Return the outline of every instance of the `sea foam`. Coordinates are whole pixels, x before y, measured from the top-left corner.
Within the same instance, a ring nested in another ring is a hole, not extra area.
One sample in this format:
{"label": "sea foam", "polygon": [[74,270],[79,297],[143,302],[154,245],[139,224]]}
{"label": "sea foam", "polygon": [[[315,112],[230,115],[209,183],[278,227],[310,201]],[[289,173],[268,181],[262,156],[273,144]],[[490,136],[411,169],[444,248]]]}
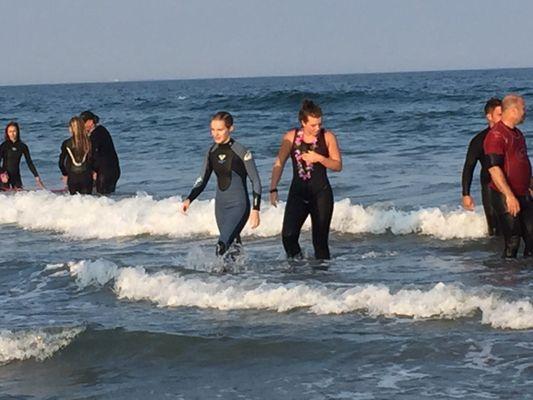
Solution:
{"label": "sea foam", "polygon": [[309,313],[320,315],[362,312],[375,317],[407,317],[415,319],[454,319],[474,316],[477,312],[481,312],[481,322],[495,328],[518,329],[533,329],[533,305],[529,299],[507,300],[485,289],[465,289],[453,284],[438,283],[424,289],[407,288],[393,291],[387,286],[378,284],[356,285],[339,287],[316,282],[297,281],[289,283],[276,283],[258,278],[241,278],[237,276],[214,276],[206,274],[184,275],[171,271],[148,272],[142,267],[119,267],[108,261],[99,260],[95,261],[84,260],[68,264],[71,273],[82,289],[88,285],[103,285],[113,281],[113,289],[118,298],[136,301],[149,301],[161,307],[193,307],[226,310],[244,310],[249,309],[285,312],[297,309],[306,309]]}
{"label": "sea foam", "polygon": [[[139,194],[133,197],[118,199],[103,197],[58,195],[44,191],[0,194],[0,224],[14,224],[28,230],[45,230],[57,232],[77,239],[105,239],[141,235],[161,235],[182,238],[199,235],[216,236],[218,232],[214,215],[214,200],[202,200],[193,202],[186,216],[180,212],[181,198],[173,197],[158,200],[146,194]],[[486,223],[482,214],[460,210],[445,211],[439,208],[422,208],[418,210],[404,211],[391,207],[353,205],[350,199],[343,199],[336,203],[331,227],[335,232],[353,234],[381,234],[388,232],[398,235],[411,234],[429,235],[443,240],[457,238],[478,238],[486,235]],[[284,209],[284,202],[277,207],[264,206],[261,213],[262,223],[259,228],[255,230],[245,227],[243,235],[255,235],[261,237],[277,236],[281,231]],[[310,229],[309,219],[303,229]]]}

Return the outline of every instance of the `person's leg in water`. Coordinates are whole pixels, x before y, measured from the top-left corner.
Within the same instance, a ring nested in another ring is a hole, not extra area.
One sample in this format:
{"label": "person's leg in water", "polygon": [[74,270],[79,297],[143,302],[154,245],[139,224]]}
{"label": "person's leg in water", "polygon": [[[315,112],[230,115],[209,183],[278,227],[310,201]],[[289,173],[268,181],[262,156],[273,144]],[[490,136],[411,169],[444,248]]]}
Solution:
{"label": "person's leg in water", "polygon": [[250,204],[239,204],[229,207],[218,206],[218,202],[215,206],[215,214],[220,234],[216,248],[216,256],[223,256],[229,249],[236,239],[238,244],[241,245],[240,233],[244,229],[250,214]]}
{"label": "person's leg in water", "polygon": [[299,195],[289,192],[289,193],[284,214],[282,230],[282,241],[286,254],[289,259],[302,258],[302,252],[299,243],[299,238],[303,224],[310,212],[310,202]]}
{"label": "person's leg in water", "polygon": [[489,188],[488,184],[483,186],[483,183],[481,187],[482,201],[483,207],[487,223],[488,232],[489,236],[502,236],[501,229],[499,228],[498,217],[496,210],[494,209],[492,196],[496,195],[498,194]]}
{"label": "person's leg in water", "polygon": [[505,242],[504,251],[502,257],[505,258],[516,258],[518,251],[522,234],[521,229],[521,224],[519,216],[514,217],[508,212],[504,195],[491,189],[492,190],[491,197],[493,201],[492,204],[498,216],[498,224],[504,238],[504,244]]}
{"label": "person's leg in water", "polygon": [[521,224],[522,237],[524,241],[525,246],[524,251],[524,257],[529,257],[533,256],[533,201],[527,196],[521,199],[520,204],[521,210],[519,214],[519,217]]}
{"label": "person's leg in water", "polygon": [[92,194],[93,183],[92,178],[90,174],[75,174],[71,173],[68,177],[67,184],[69,192],[72,195],[77,193],[82,194]]}
{"label": "person's leg in water", "polygon": [[116,184],[119,178],[120,174],[119,172],[113,169],[103,169],[97,174],[97,178],[95,184],[96,190],[98,194],[105,195],[110,194],[115,192],[116,188]]}
{"label": "person's leg in water", "polygon": [[330,259],[329,243],[329,234],[333,211],[334,203],[331,187],[328,187],[316,194],[311,203],[311,213],[312,235],[315,257],[318,260],[326,260]]}

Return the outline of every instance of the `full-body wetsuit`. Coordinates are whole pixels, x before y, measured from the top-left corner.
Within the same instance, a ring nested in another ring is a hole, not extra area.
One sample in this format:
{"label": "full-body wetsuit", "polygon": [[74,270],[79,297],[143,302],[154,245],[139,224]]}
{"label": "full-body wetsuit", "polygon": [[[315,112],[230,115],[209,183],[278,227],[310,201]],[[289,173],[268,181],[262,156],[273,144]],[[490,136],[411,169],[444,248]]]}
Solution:
{"label": "full-body wetsuit", "polygon": [[252,157],[252,153],[239,143],[231,139],[226,144],[214,144],[207,153],[202,171],[193,188],[187,198],[192,202],[204,189],[213,170],[217,177],[217,188],[215,202],[215,215],[220,234],[217,246],[217,255],[223,255],[234,241],[240,242],[240,234],[248,219],[250,212],[250,203],[246,181],[247,176],[252,181],[253,195],[253,210],[259,210],[261,198],[261,184],[255,163]]}
{"label": "full-body wetsuit", "polygon": [[480,181],[481,185],[482,202],[487,222],[489,236],[499,235],[497,216],[492,204],[491,193],[489,186],[491,179],[488,170],[483,147],[483,143],[490,128],[488,127],[476,135],[471,141],[469,145],[462,173],[462,196],[469,196],[473,175],[478,160],[481,165]]}
{"label": "full-body wetsuit", "polygon": [[[289,258],[301,256],[301,249],[298,242],[302,226],[308,215],[311,215],[312,233],[312,239],[316,259],[329,259],[330,255],[328,243],[330,225],[334,206],[333,193],[326,172],[326,167],[319,163],[314,163],[310,179],[304,180],[299,175],[295,151],[299,150],[304,153],[310,150],[311,145],[303,142],[299,145],[295,144],[298,130],[295,129],[291,153],[291,157],[293,168],[293,176],[287,200],[283,222],[282,234],[283,246]],[[329,154],[325,139],[325,129],[320,129],[314,151],[328,158]]]}
{"label": "full-body wetsuit", "polygon": [[516,257],[520,243],[521,236],[525,243],[524,256],[533,256],[533,205],[529,192],[531,176],[531,165],[527,153],[526,141],[521,131],[516,128],[510,129],[501,121],[494,125],[487,135],[484,142],[484,150],[487,155],[488,167],[499,166],[503,172],[510,188],[520,204],[520,212],[514,217],[508,212],[505,197],[497,188],[493,182],[489,183],[493,194],[493,205],[497,213],[499,224],[505,239],[504,257]]}
{"label": "full-body wetsuit", "polygon": [[60,156],[59,157],[59,167],[63,176],[67,176],[67,184],[70,194],[80,193],[81,194],[92,194],[93,182],[92,176],[93,168],[93,163],[92,152],[86,154],[79,154],[75,149],[73,145],[73,139],[69,138],[62,143]]}
{"label": "full-body wetsuit", "polygon": [[96,191],[101,194],[109,194],[115,192],[116,184],[120,176],[120,169],[118,156],[115,149],[113,141],[110,134],[106,128],[99,124],[91,133],[90,136],[93,152],[93,167],[97,174],[96,187]]}
{"label": "full-body wetsuit", "polygon": [[23,186],[20,173],[20,161],[23,155],[24,155],[27,165],[34,177],[38,177],[39,175],[32,161],[28,147],[26,144],[19,140],[13,143],[11,140],[5,140],[0,146],[0,158],[2,161],[2,165],[1,170],[7,172],[9,176],[9,180],[7,184],[3,185],[5,189],[21,189]]}

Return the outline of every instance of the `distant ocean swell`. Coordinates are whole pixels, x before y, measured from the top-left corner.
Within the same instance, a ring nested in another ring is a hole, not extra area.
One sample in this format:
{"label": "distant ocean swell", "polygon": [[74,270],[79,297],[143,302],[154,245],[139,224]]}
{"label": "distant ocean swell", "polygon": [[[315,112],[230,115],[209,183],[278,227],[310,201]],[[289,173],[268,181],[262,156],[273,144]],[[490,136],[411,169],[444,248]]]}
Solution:
{"label": "distant ocean swell", "polygon": [[[142,235],[161,235],[179,238],[185,238],[197,235],[216,236],[218,231],[214,217],[214,200],[203,200],[194,202],[186,216],[178,210],[182,200],[176,196],[158,200],[148,195],[140,194],[130,198],[116,199],[103,197],[73,196],[58,195],[42,191],[11,194],[0,194],[0,224],[14,224],[24,229],[39,231],[43,230],[57,232],[73,238],[84,239],[106,239]],[[438,208],[422,208],[418,210],[404,211],[392,207],[372,206],[364,206],[352,203],[350,199],[344,199],[335,203],[332,228],[336,232],[350,234],[382,234],[388,232],[398,235],[412,234],[429,235],[442,240],[453,239],[476,239],[486,235],[486,223],[483,214],[463,211],[458,209],[449,211]],[[263,237],[272,237],[280,234],[285,204],[281,203],[277,208],[265,206],[262,211],[262,223],[257,230],[245,229],[242,234]],[[303,229],[310,229],[308,220]]]}

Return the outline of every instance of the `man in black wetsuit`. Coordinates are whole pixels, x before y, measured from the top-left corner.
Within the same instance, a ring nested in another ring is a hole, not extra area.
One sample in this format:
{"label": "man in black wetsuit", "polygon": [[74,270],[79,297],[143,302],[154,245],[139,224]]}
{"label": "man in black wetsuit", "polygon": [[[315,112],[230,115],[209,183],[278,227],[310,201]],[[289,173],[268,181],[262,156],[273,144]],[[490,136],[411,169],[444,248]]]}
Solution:
{"label": "man in black wetsuit", "polygon": [[98,125],[99,117],[90,111],[83,111],[80,115],[85,124],[85,129],[91,140],[93,156],[93,167],[96,173],[96,191],[100,194],[109,194],[114,192],[116,188],[116,184],[120,176],[120,169],[118,156],[115,149],[113,141],[109,132],[104,126]]}
{"label": "man in black wetsuit", "polygon": [[487,222],[489,236],[499,235],[500,231],[498,228],[497,217],[492,205],[491,198],[491,192],[488,185],[491,181],[490,175],[487,168],[483,144],[486,136],[489,131],[495,124],[501,120],[502,111],[501,106],[501,100],[494,98],[490,98],[487,102],[484,108],[485,116],[489,126],[477,134],[471,141],[469,145],[462,173],[462,205],[467,210],[473,210],[475,206],[474,200],[470,193],[471,186],[474,170],[478,161],[481,165],[480,181],[481,185],[482,202]]}

